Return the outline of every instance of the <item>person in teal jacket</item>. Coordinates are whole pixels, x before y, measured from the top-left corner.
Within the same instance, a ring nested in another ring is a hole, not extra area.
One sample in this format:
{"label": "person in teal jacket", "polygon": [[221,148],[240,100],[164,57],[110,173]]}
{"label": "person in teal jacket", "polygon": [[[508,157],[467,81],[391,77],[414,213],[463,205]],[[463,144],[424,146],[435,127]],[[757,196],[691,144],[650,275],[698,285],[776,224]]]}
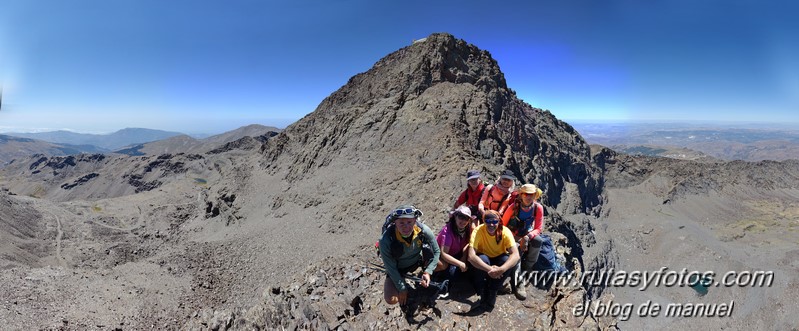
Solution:
{"label": "person in teal jacket", "polygon": [[413,271],[421,266],[423,270],[420,283],[421,287],[428,287],[430,283],[430,276],[433,272],[439,260],[440,250],[432,230],[421,222],[417,222],[422,215],[421,211],[410,205],[402,205],[393,210],[389,216],[391,222],[384,232],[379,242],[380,255],[383,261],[387,275],[384,285],[384,299],[390,305],[398,304],[405,305],[409,286],[404,280],[403,275]]}

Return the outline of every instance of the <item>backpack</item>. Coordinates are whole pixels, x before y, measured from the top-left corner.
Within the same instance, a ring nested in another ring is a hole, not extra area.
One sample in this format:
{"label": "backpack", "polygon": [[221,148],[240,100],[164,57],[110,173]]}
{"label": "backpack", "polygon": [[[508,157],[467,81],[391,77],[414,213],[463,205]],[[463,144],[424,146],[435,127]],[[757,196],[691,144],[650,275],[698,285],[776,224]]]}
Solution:
{"label": "backpack", "polygon": [[544,234],[540,234],[542,241],[538,259],[534,265],[532,270],[547,271],[552,271],[558,273],[569,271],[562,265],[558,259],[554,246],[549,235]]}
{"label": "backpack", "polygon": [[[403,243],[397,240],[395,236],[390,236],[391,240],[390,246],[391,252],[391,256],[396,259],[400,258],[404,250]],[[427,237],[420,233],[418,240],[421,240],[423,255],[428,259],[432,259],[432,249],[427,241]],[[395,228],[394,220],[390,214],[384,222],[381,231],[381,239],[387,231],[394,232]],[[379,246],[380,238],[375,244],[378,258],[380,256],[380,251]],[[415,226],[422,228],[423,223],[420,218],[417,218]],[[431,254],[429,258],[427,258],[427,254]]]}
{"label": "backpack", "polygon": [[[520,231],[524,231],[528,230],[524,228],[525,222],[518,217],[519,213],[520,206],[516,205],[513,211],[513,215],[508,222],[507,226],[515,236],[520,237]],[[541,205],[537,202],[534,202],[533,206],[533,210],[532,217],[533,221],[532,225],[534,226],[535,219],[537,215],[538,205]]]}

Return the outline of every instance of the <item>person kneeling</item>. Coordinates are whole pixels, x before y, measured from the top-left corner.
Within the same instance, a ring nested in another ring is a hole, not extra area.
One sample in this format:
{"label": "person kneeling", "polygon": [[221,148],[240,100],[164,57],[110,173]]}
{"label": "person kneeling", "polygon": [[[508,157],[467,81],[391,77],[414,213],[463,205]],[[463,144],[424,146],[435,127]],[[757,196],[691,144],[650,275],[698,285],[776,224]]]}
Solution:
{"label": "person kneeling", "polygon": [[[421,287],[428,287],[430,282],[430,276],[438,263],[440,251],[431,228],[416,220],[423,215],[421,211],[412,206],[404,205],[396,208],[389,216],[391,223],[384,232],[379,242],[380,255],[383,261],[387,276],[384,283],[384,300],[390,305],[398,304],[406,305],[409,287],[402,276],[421,266],[425,269],[420,282]],[[429,252],[423,254],[423,244],[429,245]]]}

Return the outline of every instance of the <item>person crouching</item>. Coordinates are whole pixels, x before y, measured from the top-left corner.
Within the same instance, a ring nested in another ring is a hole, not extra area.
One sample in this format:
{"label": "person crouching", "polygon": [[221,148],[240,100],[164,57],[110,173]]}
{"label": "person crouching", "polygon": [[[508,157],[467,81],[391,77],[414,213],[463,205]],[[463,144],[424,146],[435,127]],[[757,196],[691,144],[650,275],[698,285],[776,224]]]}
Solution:
{"label": "person crouching", "polygon": [[487,210],[485,216],[485,223],[480,225],[472,232],[470,243],[468,248],[469,260],[473,267],[473,278],[476,292],[480,297],[480,303],[469,311],[468,315],[478,315],[484,312],[491,312],[495,306],[497,294],[504,280],[513,273],[515,266],[519,260],[519,253],[512,234],[510,230],[500,224],[500,215],[496,211]]}
{"label": "person crouching", "polygon": [[[468,259],[467,246],[471,237],[471,228],[472,222],[476,217],[472,215],[470,208],[465,205],[462,205],[449,213],[449,220],[441,230],[436,238],[441,251],[440,259],[435,271],[434,278],[444,280],[454,281],[457,276],[467,271],[468,267],[467,261]],[[446,297],[448,293],[443,293],[440,298]]]}
{"label": "person crouching", "polygon": [[[406,305],[409,285],[405,281],[403,275],[413,271],[421,265],[424,270],[419,284],[423,287],[428,287],[430,282],[430,276],[434,270],[439,260],[440,250],[432,230],[421,222],[417,222],[418,218],[422,216],[422,212],[411,205],[403,205],[396,208],[389,216],[392,222],[384,232],[379,242],[380,255],[383,261],[387,276],[384,283],[384,299],[390,306],[395,304]],[[423,254],[423,247],[425,243],[429,248],[428,254]]]}

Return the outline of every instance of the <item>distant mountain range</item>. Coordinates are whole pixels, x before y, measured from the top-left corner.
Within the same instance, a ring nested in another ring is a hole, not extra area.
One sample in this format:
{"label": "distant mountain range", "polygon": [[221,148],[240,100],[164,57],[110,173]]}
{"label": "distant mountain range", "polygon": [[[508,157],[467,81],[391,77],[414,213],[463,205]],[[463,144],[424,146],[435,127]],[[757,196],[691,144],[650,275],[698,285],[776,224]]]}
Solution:
{"label": "distant mountain range", "polygon": [[175,136],[182,135],[182,133],[140,128],[126,128],[110,134],[92,134],[78,133],[62,130],[50,132],[32,133],[7,133],[7,135],[17,137],[35,139],[58,144],[83,145],[92,145],[108,151],[119,149],[127,146],[164,139]]}
{"label": "distant mountain range", "polygon": [[261,125],[253,124],[220,134],[201,139],[197,139],[183,134],[164,139],[136,145],[123,149],[114,151],[118,153],[132,155],[150,155],[170,153],[204,153],[220,147],[228,143],[247,137],[251,137],[255,138],[261,136],[266,135],[270,137],[281,131],[280,129]]}
{"label": "distant mountain range", "polygon": [[169,153],[204,153],[247,136],[255,138],[264,135],[271,136],[282,130],[277,128],[254,124],[242,127],[231,131],[201,139],[197,139],[181,133],[140,128],[126,128],[110,134],[101,135],[97,134],[86,134],[67,131],[60,131],[36,133],[10,133],[0,136],[0,165],[5,164],[14,159],[39,154],[51,156],[60,156],[84,153],[116,153],[132,155],[158,154]]}
{"label": "distant mountain range", "polygon": [[[694,159],[700,158],[701,154],[725,160],[741,160],[750,161],[799,159],[799,128],[781,124],[766,126],[761,124],[756,126],[746,125],[731,127],[724,125],[665,123],[574,123],[573,125],[589,143],[611,147],[619,151],[637,154],[673,157],[673,155],[689,155],[681,158]],[[674,153],[673,148],[686,148],[700,153],[694,155],[689,151]],[[661,148],[664,153],[656,153]]]}

